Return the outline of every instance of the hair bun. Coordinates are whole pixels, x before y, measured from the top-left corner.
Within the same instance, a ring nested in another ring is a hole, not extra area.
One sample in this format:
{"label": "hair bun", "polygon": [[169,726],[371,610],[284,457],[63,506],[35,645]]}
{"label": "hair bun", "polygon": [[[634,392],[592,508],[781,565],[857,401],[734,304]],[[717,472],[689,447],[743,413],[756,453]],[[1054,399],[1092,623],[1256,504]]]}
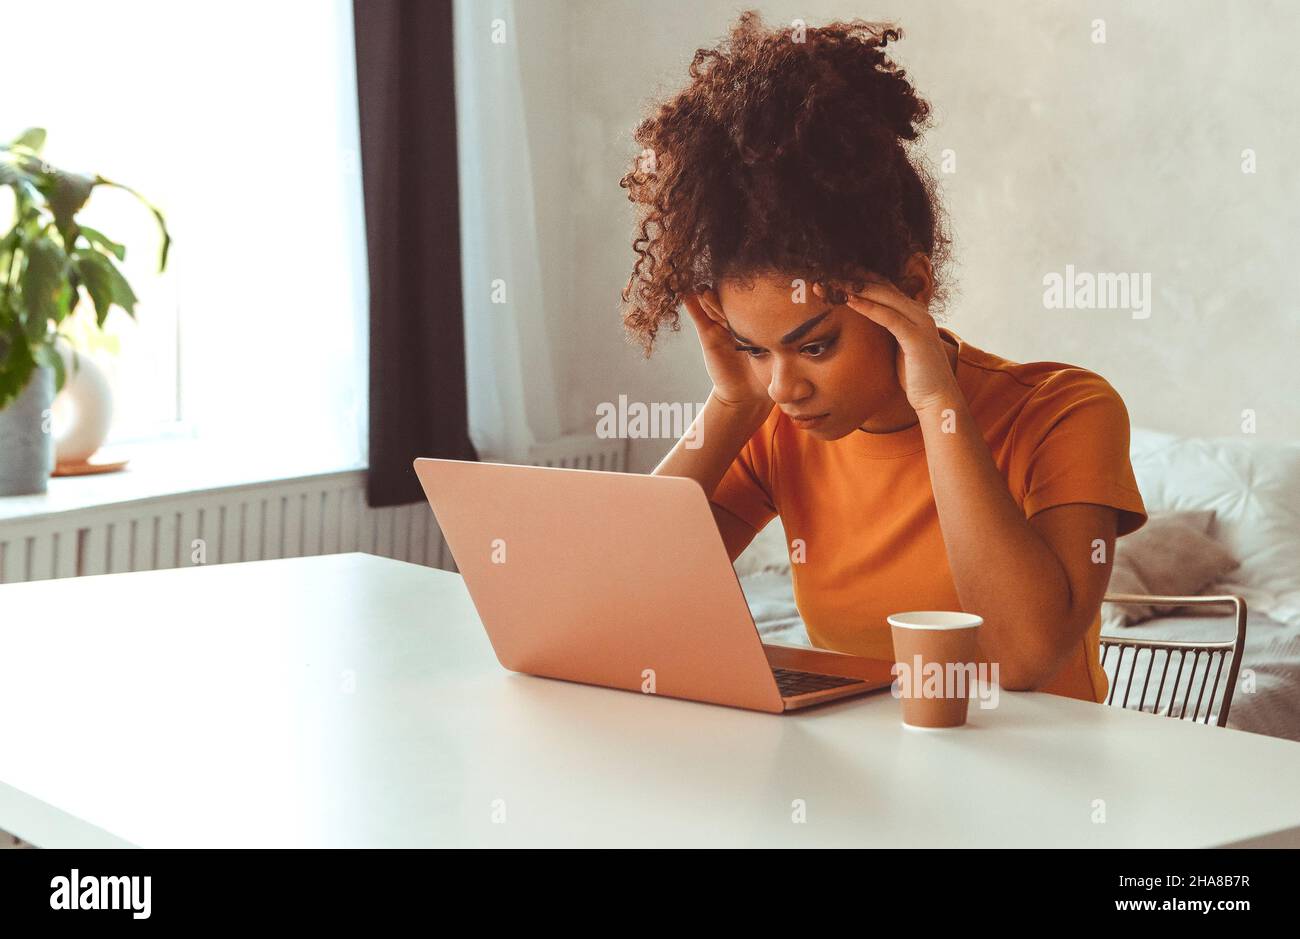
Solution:
{"label": "hair bun", "polygon": [[893,25],[855,20],[848,23],[833,24],[821,31],[827,35],[822,38],[833,65],[841,69],[847,81],[858,83],[870,102],[870,110],[877,122],[895,136],[909,141],[917,138],[928,119],[930,111],[928,103],[918,96],[904,69],[900,68],[884,50],[890,42],[898,42],[904,35],[902,28]]}

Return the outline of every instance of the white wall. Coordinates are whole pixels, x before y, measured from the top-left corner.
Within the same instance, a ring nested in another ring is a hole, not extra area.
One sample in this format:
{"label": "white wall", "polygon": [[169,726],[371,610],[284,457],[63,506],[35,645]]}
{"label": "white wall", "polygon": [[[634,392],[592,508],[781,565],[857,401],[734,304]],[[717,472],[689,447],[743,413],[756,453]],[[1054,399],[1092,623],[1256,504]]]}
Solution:
{"label": "white wall", "polygon": [[[956,290],[945,323],[974,345],[1018,361],[1056,360],[1097,370],[1121,391],[1135,425],[1201,436],[1239,433],[1242,409],[1255,409],[1259,438],[1294,438],[1300,426],[1300,381],[1292,359],[1300,345],[1295,254],[1300,248],[1300,177],[1294,166],[1300,93],[1300,8],[1281,2],[1058,3],[912,0],[873,7],[828,2],[754,3],[771,26],[801,16],[813,25],[835,18],[893,19],[906,31],[895,56],[936,110],[923,150],[936,163],[946,148],[956,153],[957,171],[941,179],[955,239],[951,276]],[[682,84],[693,50],[718,40],[743,6],[705,0],[534,0],[520,4],[519,32],[528,81],[529,131],[536,136],[539,223],[551,235],[542,262],[565,431],[590,433],[600,401],[703,401],[709,386],[688,318],[679,334],[666,334],[650,361],[624,339],[618,316],[619,294],[631,268],[632,208],[617,183],[634,151],[630,134],[647,103]],[[1153,297],[1149,319],[1121,310],[1045,310],[1042,277],[1068,264],[1081,271],[1150,272]],[[633,442],[633,469],[649,470],[671,441]],[[1240,170],[1245,148],[1257,152],[1257,174]],[[1092,20],[1105,19],[1107,43],[1092,42]]]}

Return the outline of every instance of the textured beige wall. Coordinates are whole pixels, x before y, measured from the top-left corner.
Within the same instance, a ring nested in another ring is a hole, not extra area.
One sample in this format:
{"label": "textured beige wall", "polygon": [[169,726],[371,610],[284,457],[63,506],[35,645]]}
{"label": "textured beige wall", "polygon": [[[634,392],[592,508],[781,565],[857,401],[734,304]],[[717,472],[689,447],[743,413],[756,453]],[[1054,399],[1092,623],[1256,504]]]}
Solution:
{"label": "textured beige wall", "polygon": [[[849,2],[755,3],[770,24],[857,16],[892,19],[906,30],[896,56],[935,109],[935,122],[922,147],[936,165],[950,149],[957,170],[940,178],[955,240],[951,275],[955,289],[946,324],[974,345],[1019,361],[1054,360],[1098,370],[1123,394],[1135,425],[1201,436],[1239,433],[1243,409],[1254,409],[1261,439],[1300,437],[1300,368],[1293,362],[1300,331],[1295,295],[1300,273],[1300,177],[1295,158],[1300,90],[1300,8],[1284,2],[938,2],[911,0],[872,8]],[[538,219],[550,234],[544,258],[554,357],[566,430],[589,433],[601,401],[702,401],[709,388],[689,321],[647,361],[623,340],[617,315],[618,295],[631,267],[631,207],[616,183],[633,151],[630,134],[646,102],[680,84],[695,47],[714,43],[743,6],[697,0],[545,0],[521,3],[520,28],[539,175]],[[1149,273],[1152,293],[1148,319],[1117,309],[1044,309],[1043,276],[1069,264],[1078,271]],[[671,442],[634,441],[634,469],[648,470]],[[1254,150],[1258,172],[1241,172],[1245,149]],[[1095,19],[1105,20],[1106,43],[1092,42]]]}

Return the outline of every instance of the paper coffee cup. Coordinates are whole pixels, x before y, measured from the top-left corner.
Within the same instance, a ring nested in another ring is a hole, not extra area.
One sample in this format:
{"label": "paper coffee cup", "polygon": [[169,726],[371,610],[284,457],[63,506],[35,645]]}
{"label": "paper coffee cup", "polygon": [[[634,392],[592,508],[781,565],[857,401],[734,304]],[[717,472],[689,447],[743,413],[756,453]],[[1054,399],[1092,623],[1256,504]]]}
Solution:
{"label": "paper coffee cup", "polygon": [[983,617],[963,612],[945,611],[911,611],[887,616],[891,629],[895,660],[893,693],[901,700],[904,726],[930,729],[965,725],[976,673],[975,665],[978,656],[977,635]]}

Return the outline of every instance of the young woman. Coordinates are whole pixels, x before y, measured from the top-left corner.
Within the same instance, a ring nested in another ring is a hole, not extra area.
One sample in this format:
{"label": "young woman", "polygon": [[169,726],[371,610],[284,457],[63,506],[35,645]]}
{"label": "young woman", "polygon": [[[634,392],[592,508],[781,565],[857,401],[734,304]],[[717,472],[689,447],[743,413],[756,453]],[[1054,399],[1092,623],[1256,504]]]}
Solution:
{"label": "young woman", "polygon": [[697,422],[653,472],[694,478],[705,489],[731,560],[778,514],[790,542],[795,599],[814,646],[893,661],[888,614],[912,609],[964,610],[981,615],[980,660],[997,664],[1000,686],[1104,701],[1108,682],[1099,662],[1100,605],[1109,581],[1115,538],[1138,529],[1147,517],[1128,458],[1128,411],[1115,389],[1094,372],[1058,362],[1016,363],[968,343],[932,318],[945,296],[942,271],[947,245],[934,184],[904,147],[928,121],[929,107],[883,51],[902,32],[858,21],[795,30],[768,30],[751,10],[717,49],[696,52],[687,86],[637,127],[641,150],[621,184],[639,207],[636,267],[623,294],[625,326],[649,356],[659,326],[680,329],[679,304],[693,320],[713,387]]}

